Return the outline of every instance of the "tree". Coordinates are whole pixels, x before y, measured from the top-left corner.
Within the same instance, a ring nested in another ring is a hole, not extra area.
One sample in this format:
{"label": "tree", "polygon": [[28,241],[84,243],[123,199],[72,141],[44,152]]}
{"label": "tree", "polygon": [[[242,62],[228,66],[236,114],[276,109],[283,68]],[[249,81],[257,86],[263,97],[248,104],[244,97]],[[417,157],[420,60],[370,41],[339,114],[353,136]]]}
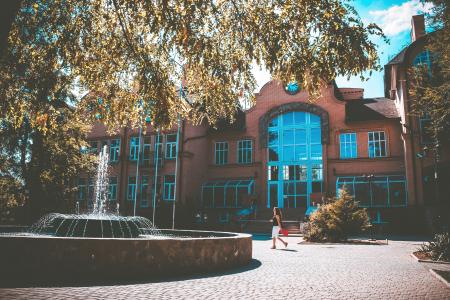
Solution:
{"label": "tree", "polygon": [[[175,123],[178,113],[196,122],[206,119],[213,124],[220,118],[231,119],[237,109],[240,97],[252,98],[255,82],[251,69],[253,62],[266,66],[273,76],[284,82],[297,81],[315,99],[323,82],[329,82],[339,75],[351,76],[379,67],[375,45],[369,38],[374,35],[382,36],[381,30],[374,24],[364,25],[353,8],[345,1],[329,0],[325,1],[247,0],[215,1],[193,0],[178,1],[164,0],[142,1],[134,0],[61,0],[38,1],[24,0],[9,35],[9,43],[0,66],[0,74],[3,79],[0,95],[3,100],[1,108],[3,114],[17,127],[21,124],[23,115],[30,114],[30,126],[43,128],[42,116],[49,126],[56,127],[57,112],[47,108],[58,104],[58,89],[75,84],[102,97],[101,102],[94,97],[87,97],[77,103],[79,108],[89,109],[91,119],[99,119],[113,129],[127,125],[138,126],[143,112],[150,116],[153,123],[165,128]],[[181,80],[185,82],[192,106],[182,110],[178,90]],[[54,89],[43,93],[41,83],[46,82],[40,71],[47,68],[45,75],[57,81]],[[25,72],[22,66],[25,61],[29,66]]]}
{"label": "tree", "polygon": [[338,198],[332,202],[321,206],[311,217],[309,227],[307,232],[305,235],[305,239],[309,241],[322,242],[336,242],[346,240],[350,234],[357,234],[363,231],[369,227],[369,219],[366,210],[358,207],[358,202],[356,202],[346,189],[342,189]]}
{"label": "tree", "polygon": [[425,49],[430,52],[431,63],[430,66],[424,65],[413,66],[409,72],[412,78],[411,92],[412,98],[412,114],[415,116],[429,119],[429,123],[427,127],[427,134],[431,137],[433,142],[430,146],[437,148],[440,142],[450,143],[450,100],[449,102],[450,91],[450,9],[448,1],[439,1],[426,1],[434,4],[433,11],[431,18],[431,23],[436,29],[433,33],[429,35],[428,42]]}
{"label": "tree", "polygon": [[45,134],[29,127],[26,120],[21,128],[17,129],[5,121],[1,121],[0,132],[0,180],[0,211],[8,208],[26,204],[28,218],[33,220],[47,212],[53,211],[73,211],[73,206],[70,200],[75,188],[74,184],[79,173],[92,171],[95,159],[93,156],[81,153],[80,148],[86,145],[85,139],[90,127],[84,123],[80,117],[69,113],[70,108],[60,109],[60,112],[67,112],[58,122],[58,130],[47,130]]}

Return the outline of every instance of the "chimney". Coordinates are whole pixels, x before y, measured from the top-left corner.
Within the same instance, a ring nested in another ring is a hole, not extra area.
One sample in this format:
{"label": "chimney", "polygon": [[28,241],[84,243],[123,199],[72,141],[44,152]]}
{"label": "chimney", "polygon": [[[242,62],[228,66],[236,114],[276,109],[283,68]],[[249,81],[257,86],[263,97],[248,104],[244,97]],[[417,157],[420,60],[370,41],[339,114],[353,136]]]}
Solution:
{"label": "chimney", "polygon": [[411,32],[411,42],[413,42],[420,38],[421,36],[425,35],[425,28],[424,15],[422,14],[423,15],[418,15],[412,16],[411,25],[412,25]]}

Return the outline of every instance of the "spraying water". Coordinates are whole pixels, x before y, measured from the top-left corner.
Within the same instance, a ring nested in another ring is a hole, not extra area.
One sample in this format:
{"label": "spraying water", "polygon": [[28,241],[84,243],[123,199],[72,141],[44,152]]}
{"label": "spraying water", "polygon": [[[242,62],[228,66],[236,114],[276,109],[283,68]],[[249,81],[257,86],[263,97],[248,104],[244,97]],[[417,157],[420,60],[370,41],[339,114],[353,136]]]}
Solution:
{"label": "spraying water", "polygon": [[108,204],[109,183],[108,170],[109,157],[107,149],[106,144],[99,155],[99,161],[96,176],[94,194],[92,201],[91,210],[86,214],[79,214],[79,203],[76,204],[76,215],[55,213],[49,214],[43,217],[28,230],[33,234],[44,234],[63,237],[88,237],[111,238],[134,238],[143,235],[160,235],[160,233],[147,218],[139,217],[124,217],[119,215],[119,203],[116,204],[115,210],[111,207],[111,213]]}
{"label": "spraying water", "polygon": [[109,183],[108,170],[109,156],[107,150],[107,145],[104,145],[99,155],[99,163],[97,169],[94,198],[93,209],[92,214],[102,215],[101,214],[106,214],[108,195],[108,189]]}

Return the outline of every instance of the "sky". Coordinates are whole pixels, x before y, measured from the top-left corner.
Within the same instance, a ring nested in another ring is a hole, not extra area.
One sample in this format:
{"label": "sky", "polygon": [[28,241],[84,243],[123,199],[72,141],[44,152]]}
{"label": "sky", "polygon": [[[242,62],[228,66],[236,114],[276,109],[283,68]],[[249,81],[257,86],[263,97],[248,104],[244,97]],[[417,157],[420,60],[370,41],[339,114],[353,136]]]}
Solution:
{"label": "sky", "polygon": [[[386,1],[356,0],[351,3],[355,8],[365,24],[371,23],[375,23],[384,30],[383,31],[389,40],[389,45],[380,39],[373,39],[377,46],[380,59],[380,64],[383,66],[394,56],[410,42],[411,16],[419,14],[429,12],[431,8],[430,4],[424,4],[417,0],[404,1],[399,0],[395,1]],[[359,77],[351,77],[350,79],[338,77],[335,81],[339,87],[343,87],[364,88],[364,98],[377,97],[384,97],[384,92],[383,71],[378,72],[373,72],[368,81],[362,82]],[[267,82],[270,80],[270,73],[255,67],[254,74],[258,84],[257,92]]]}

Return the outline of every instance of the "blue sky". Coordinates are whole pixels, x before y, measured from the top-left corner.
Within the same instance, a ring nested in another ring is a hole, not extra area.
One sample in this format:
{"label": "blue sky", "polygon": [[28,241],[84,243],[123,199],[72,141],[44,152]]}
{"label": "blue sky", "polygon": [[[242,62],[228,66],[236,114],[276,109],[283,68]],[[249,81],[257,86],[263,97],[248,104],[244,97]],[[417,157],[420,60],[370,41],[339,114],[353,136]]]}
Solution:
{"label": "blue sky", "polygon": [[[419,0],[401,1],[381,1],[359,0],[351,2],[359,14],[364,23],[377,23],[383,30],[385,34],[389,39],[391,43],[387,44],[380,39],[373,39],[378,47],[378,51],[380,58],[380,62],[382,66],[388,62],[390,58],[396,54],[405,46],[410,42],[411,16],[429,11],[431,7],[428,3],[425,7]],[[353,77],[348,80],[345,78],[337,78],[336,81],[339,87],[356,87],[365,88],[364,97],[384,97],[383,78],[383,71],[380,72],[374,72],[368,81],[363,82],[357,77]],[[254,72],[259,87],[270,80],[270,76],[267,72],[258,70]]]}

